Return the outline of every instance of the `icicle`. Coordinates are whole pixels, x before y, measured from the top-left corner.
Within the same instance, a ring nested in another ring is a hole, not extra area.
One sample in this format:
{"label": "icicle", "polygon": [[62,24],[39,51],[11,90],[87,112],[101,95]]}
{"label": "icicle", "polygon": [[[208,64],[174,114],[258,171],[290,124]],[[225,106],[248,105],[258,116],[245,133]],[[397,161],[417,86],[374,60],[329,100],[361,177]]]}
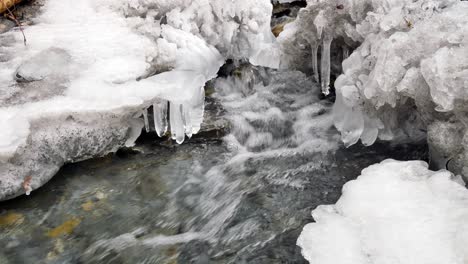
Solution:
{"label": "icicle", "polygon": [[183,118],[182,105],[180,104],[171,102],[170,105],[170,124],[172,139],[176,140],[177,144],[181,144],[183,143],[185,139],[185,135]]}
{"label": "icicle", "polygon": [[314,80],[318,83],[319,81],[318,61],[318,50],[319,46],[317,43],[313,43],[315,44],[312,44],[312,63]]}
{"label": "icicle", "polygon": [[186,104],[184,105],[182,105],[183,121],[184,121],[185,133],[189,139],[190,137],[191,139],[193,132],[191,116],[190,106]]}
{"label": "icicle", "polygon": [[195,98],[193,98],[191,103],[192,103],[190,111],[191,124],[192,128],[192,134],[194,134],[198,133],[201,127],[201,125],[203,121],[204,110],[205,96],[205,92],[203,87],[202,87],[195,96]]}
{"label": "icicle", "polygon": [[143,111],[143,115],[144,119],[145,129],[146,132],[150,132],[150,129],[148,117],[148,110],[146,109],[144,110]]}
{"label": "icicle", "polygon": [[331,63],[330,53],[331,45],[333,38],[330,36],[326,35],[324,39],[323,40],[322,48],[321,61],[321,85],[323,94],[328,95],[329,93]]}
{"label": "icicle", "polygon": [[162,100],[157,102],[156,101],[153,105],[154,117],[155,130],[159,137],[162,137],[167,132],[168,126],[167,116],[168,106],[168,101],[164,100]]}
{"label": "icicle", "polygon": [[314,22],[313,22],[317,30],[317,37],[318,39],[322,38],[323,31],[328,22],[327,20],[327,16],[325,14],[325,10],[320,10],[316,17],[315,16]]}
{"label": "icicle", "polygon": [[343,61],[347,59],[349,56],[349,49],[345,44],[342,48],[343,56]]}

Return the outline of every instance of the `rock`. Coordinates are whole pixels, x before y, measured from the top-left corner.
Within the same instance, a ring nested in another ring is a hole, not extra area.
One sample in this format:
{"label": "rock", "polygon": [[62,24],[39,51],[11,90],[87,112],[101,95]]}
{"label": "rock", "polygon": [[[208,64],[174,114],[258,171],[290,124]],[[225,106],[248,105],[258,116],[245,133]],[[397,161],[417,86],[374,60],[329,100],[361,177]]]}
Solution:
{"label": "rock", "polygon": [[0,34],[4,33],[10,30],[15,27],[16,24],[12,21],[7,19],[1,18],[0,19]]}
{"label": "rock", "polygon": [[35,56],[28,60],[27,60],[20,65],[15,74],[15,78],[17,82],[27,82],[38,81],[52,78],[61,79],[65,78],[66,75],[71,73],[72,67],[72,61],[71,57],[68,52],[60,48],[51,47],[41,52]]}

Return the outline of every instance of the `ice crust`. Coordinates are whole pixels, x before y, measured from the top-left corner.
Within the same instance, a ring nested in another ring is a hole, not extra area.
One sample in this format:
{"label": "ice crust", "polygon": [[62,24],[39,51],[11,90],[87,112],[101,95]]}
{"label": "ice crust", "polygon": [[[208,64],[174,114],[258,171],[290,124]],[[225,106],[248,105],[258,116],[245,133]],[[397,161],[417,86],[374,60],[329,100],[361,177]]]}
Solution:
{"label": "ice crust", "polygon": [[[442,168],[448,167],[455,172],[468,175],[468,167],[462,164],[468,164],[468,144],[456,145],[467,140],[467,125],[468,45],[468,2],[456,0],[400,0],[396,1],[346,0],[318,0],[308,2],[308,6],[300,11],[297,19],[286,26],[279,38],[282,51],[281,67],[311,69],[318,79],[317,52],[320,45],[321,79],[323,92],[328,93],[329,67],[329,59],[327,38],[332,38],[331,68],[338,76],[334,84],[337,98],[334,109],[335,125],[342,135],[343,142],[348,146],[355,144],[360,140],[365,145],[373,144],[377,138],[394,141],[423,139],[427,134],[431,150],[432,162]],[[445,144],[449,137],[451,146],[458,146],[448,150]],[[429,131],[444,131],[438,134]]]}
{"label": "ice crust", "polygon": [[[215,76],[226,58],[252,60],[259,64],[265,63],[273,67],[276,61],[261,54],[274,43],[270,29],[271,3],[267,0],[256,1],[160,0],[156,1],[138,0],[101,0],[97,1],[47,0],[40,16],[36,18],[35,24],[24,29],[29,45],[24,46],[19,31],[12,31],[0,35],[0,122],[4,128],[0,133],[0,200],[13,197],[22,193],[21,184],[25,177],[32,176],[32,189],[37,188],[48,180],[53,172],[65,162],[77,160],[96,155],[104,155],[120,146],[133,144],[130,139],[136,139],[135,130],[146,123],[147,130],[153,130],[146,114],[143,122],[139,118],[151,106],[157,106],[155,118],[157,122],[154,128],[162,136],[168,128],[167,123],[178,126],[170,131],[185,131],[177,136],[178,143],[198,132],[203,118],[204,84]],[[20,168],[26,160],[37,154],[32,152],[41,142],[32,142],[35,133],[47,130],[53,125],[42,120],[59,120],[68,127],[64,130],[50,131],[51,143],[56,148],[35,151],[50,158],[48,164],[55,169],[47,169],[32,163],[25,168]],[[75,148],[81,148],[82,136],[93,139],[97,153],[88,149],[85,155],[63,151],[53,154],[62,138],[67,138],[73,142]],[[164,101],[180,106],[183,111],[176,119],[184,122],[168,121],[167,108],[159,103]],[[105,129],[111,122],[114,126],[117,119],[122,127],[109,130]],[[113,135],[116,140],[102,141],[96,139]],[[77,117],[89,127],[77,123]]]}
{"label": "ice crust", "polygon": [[305,226],[297,242],[305,258],[311,263],[330,264],[334,263],[351,264],[385,264],[390,263],[437,264],[441,263],[462,264],[468,262],[468,252],[465,245],[468,241],[468,193],[462,180],[447,171],[429,171],[427,163],[420,161],[404,161],[386,160],[379,164],[373,165],[363,170],[361,175],[355,180],[347,183],[343,188],[343,193],[336,205],[320,205],[311,213],[316,222]]}

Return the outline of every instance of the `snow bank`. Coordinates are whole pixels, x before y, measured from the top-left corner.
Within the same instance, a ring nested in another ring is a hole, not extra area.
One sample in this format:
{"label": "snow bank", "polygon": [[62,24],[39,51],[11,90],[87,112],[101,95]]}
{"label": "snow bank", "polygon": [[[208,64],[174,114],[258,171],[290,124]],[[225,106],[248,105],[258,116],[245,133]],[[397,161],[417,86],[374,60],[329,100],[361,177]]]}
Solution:
{"label": "snow bank", "polygon": [[[25,178],[30,176],[33,190],[46,182],[64,162],[75,161],[97,155],[102,155],[136,139],[143,123],[136,118],[143,114],[148,130],[150,123],[147,119],[146,110],[152,104],[155,108],[154,128],[161,136],[169,128],[173,137],[179,143],[199,130],[203,118],[204,84],[214,77],[226,58],[255,60],[259,64],[274,66],[274,61],[265,59],[263,50],[273,45],[270,27],[271,4],[268,0],[254,1],[162,0],[157,1],[135,0],[64,1],[48,0],[35,24],[24,29],[29,43],[24,47],[19,31],[0,34],[0,122],[5,127],[0,133],[0,200],[13,197],[23,192],[21,185]],[[48,130],[47,140],[36,136]],[[171,104],[171,119],[168,121],[168,104]],[[90,149],[83,146],[88,140]],[[59,142],[71,145],[62,147]],[[49,129],[56,126],[62,130]],[[46,141],[52,146],[44,146]]]}
{"label": "snow bank", "polygon": [[[330,68],[344,72],[337,79],[335,83],[337,98],[334,110],[335,124],[342,135],[342,139],[347,146],[354,144],[361,140],[364,145],[373,144],[377,138],[385,140],[395,140],[420,138],[425,136],[423,132],[428,131],[428,138],[434,161],[441,169],[449,161],[449,167],[456,172],[468,175],[468,168],[462,164],[468,164],[468,150],[460,143],[465,140],[467,130],[466,113],[467,109],[468,59],[468,2],[456,0],[418,0],[380,1],[329,0],[325,1],[309,1],[307,8],[302,9],[296,21],[286,26],[280,37],[283,53],[283,65],[294,64],[300,53],[305,58],[298,62],[311,64],[317,79],[319,78],[318,54],[321,54],[321,79],[323,92],[327,94],[328,90]],[[330,66],[329,40],[332,39],[332,57],[339,62],[343,61],[341,68]],[[447,138],[453,138],[451,145],[457,148],[446,149]],[[349,56],[349,50],[355,50]]]}
{"label": "snow bank", "polygon": [[335,205],[320,206],[311,213],[316,222],[305,226],[297,242],[304,256],[310,263],[373,264],[393,263],[436,264],[442,263],[459,264],[468,263],[468,251],[466,247],[468,240],[468,193],[462,180],[445,171],[434,172],[427,169],[427,164],[421,161],[400,162],[393,160],[387,160],[379,164],[373,165],[364,170],[357,180],[347,183],[343,188],[343,195]]}

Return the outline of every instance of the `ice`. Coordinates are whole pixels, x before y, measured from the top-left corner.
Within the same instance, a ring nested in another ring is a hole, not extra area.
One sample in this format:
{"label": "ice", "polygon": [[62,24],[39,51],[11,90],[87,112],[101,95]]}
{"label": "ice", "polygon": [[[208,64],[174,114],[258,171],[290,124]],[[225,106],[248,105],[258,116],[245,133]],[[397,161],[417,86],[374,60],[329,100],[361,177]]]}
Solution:
{"label": "ice", "polygon": [[330,94],[329,93],[330,85],[330,75],[331,59],[330,57],[332,38],[328,36],[324,38],[322,45],[321,67],[321,81],[322,93],[326,95]]}
{"label": "ice", "polygon": [[364,130],[365,126],[364,118],[361,112],[355,111],[344,111],[343,108],[345,108],[345,103],[342,95],[337,93],[335,104],[333,108],[333,113],[335,121],[335,126],[341,133],[341,138],[345,146],[350,146],[358,142]]}
{"label": "ice", "polygon": [[185,131],[183,111],[183,105],[179,103],[170,102],[169,108],[170,110],[170,126],[171,136],[173,140],[180,144],[184,142],[185,138]]}
{"label": "ice", "polygon": [[192,100],[190,105],[187,105],[187,111],[190,111],[190,121],[192,129],[193,130],[189,133],[191,134],[195,134],[199,132],[203,119],[204,109],[205,94],[205,90],[202,88],[203,89],[199,89]]}
{"label": "ice", "polygon": [[[115,151],[121,146],[133,144],[138,134],[136,122],[142,111],[162,100],[186,107],[184,115],[164,115],[165,110],[161,108],[155,126],[157,134],[164,135],[168,122],[178,125],[174,132],[180,144],[183,140],[184,133],[180,133],[180,128],[189,136],[199,131],[203,116],[203,88],[206,82],[214,78],[226,59],[249,60],[272,67],[279,61],[265,55],[270,51],[279,54],[270,27],[272,4],[267,0],[252,1],[164,0],[100,0],[96,1],[46,0],[40,14],[33,25],[24,27],[24,32],[28,39],[28,46],[24,46],[20,32],[12,31],[0,35],[0,122],[7,129],[1,130],[0,157],[0,201],[24,193],[21,183],[26,176],[33,174],[32,186],[33,190],[46,183],[63,163],[78,160]],[[52,148],[38,147],[47,141],[38,139],[30,141],[42,132],[49,131],[48,143]],[[63,123],[60,130],[50,130],[45,119]],[[50,155],[51,159],[47,164],[38,160]],[[144,119],[145,128],[149,131],[149,122],[145,114]],[[32,161],[26,166],[22,164],[23,160]],[[10,159],[16,155],[22,158],[17,160]],[[73,126],[82,127],[78,133]],[[80,132],[89,134],[87,138]],[[181,121],[185,117],[185,126]]]}
{"label": "ice", "polygon": [[191,138],[193,134],[192,121],[191,112],[191,108],[187,105],[182,105],[182,113],[184,128],[185,135],[189,138]]}
{"label": "ice", "polygon": [[142,130],[144,126],[144,122],[140,122],[142,121],[139,119],[131,119],[129,122],[129,124],[130,128],[128,132],[127,139],[124,145],[126,147],[132,147],[134,146],[136,141],[140,135]]}
{"label": "ice", "polygon": [[[281,67],[315,72],[314,60],[316,43],[322,43],[321,74],[322,89],[326,94],[328,83],[328,37],[333,39],[333,48],[343,49],[331,52],[332,74],[337,76],[335,87],[338,100],[334,112],[335,124],[347,146],[360,141],[366,145],[373,144],[377,139],[398,141],[419,140],[424,137],[431,126],[438,126],[438,122],[449,122],[457,124],[457,132],[446,136],[455,137],[460,141],[468,130],[468,119],[466,118],[468,95],[465,88],[468,81],[468,15],[468,2],[455,0],[402,0],[394,1],[350,0],[338,1],[319,0],[309,1],[306,8],[301,9],[295,21],[285,26],[283,31],[278,38],[282,53]],[[468,170],[464,164],[468,164],[468,148],[452,149],[450,156],[443,159],[459,161],[451,163],[457,174]],[[434,153],[444,151],[444,145],[434,145],[442,140],[429,140]],[[311,58],[305,55],[304,48],[310,47],[312,51]],[[342,73],[337,66],[342,63]]]}
{"label": "ice", "polygon": [[429,171],[427,163],[420,161],[411,161],[403,162],[392,160],[387,160],[381,163],[373,165],[363,170],[361,175],[355,180],[347,183],[343,188],[343,194],[335,205],[320,205],[312,212],[315,222],[305,226],[297,242],[302,249],[303,256],[311,263],[330,264],[340,263],[395,264],[401,263],[428,264],[450,263],[463,264],[468,260],[468,252],[465,245],[468,241],[468,193],[462,180],[447,171]]}
{"label": "ice", "polygon": [[143,114],[144,123],[145,127],[145,131],[148,133],[150,132],[150,128],[148,116],[148,109],[144,109],[146,110],[143,110],[142,114]]}
{"label": "ice", "polygon": [[168,101],[164,100],[159,100],[153,104],[153,112],[154,118],[155,130],[159,137],[160,137],[164,136],[167,131],[168,127],[168,115],[167,117],[168,111]]}
{"label": "ice", "polygon": [[[437,110],[443,112],[453,111],[455,107],[455,101],[460,99],[464,101],[468,99],[468,93],[465,88],[468,83],[468,46],[463,46],[462,48],[450,47],[444,47],[438,50],[433,56],[426,59],[421,62],[421,72],[429,87],[433,100],[438,106]],[[465,45],[468,45],[467,41]]]}
{"label": "ice", "polygon": [[319,45],[315,43],[313,44],[312,45],[312,63],[314,80],[318,83],[319,81],[319,76],[318,59],[318,51]]}

